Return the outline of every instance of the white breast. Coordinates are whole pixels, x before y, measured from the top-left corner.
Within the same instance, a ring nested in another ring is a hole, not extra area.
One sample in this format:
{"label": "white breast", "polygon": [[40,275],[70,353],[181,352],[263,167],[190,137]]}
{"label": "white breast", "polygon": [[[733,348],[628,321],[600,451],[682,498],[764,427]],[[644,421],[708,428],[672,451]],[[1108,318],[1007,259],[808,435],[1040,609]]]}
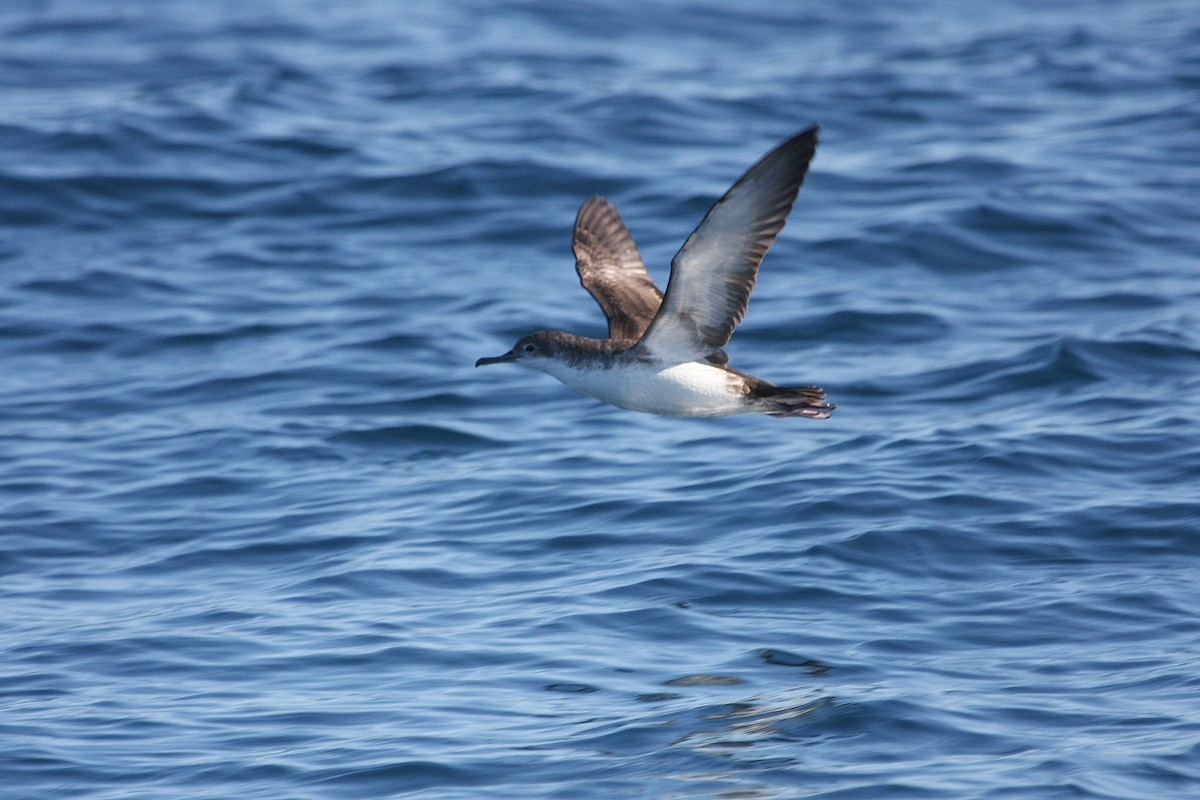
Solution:
{"label": "white breast", "polygon": [[741,377],[718,368],[695,361],[667,366],[644,364],[620,364],[608,369],[601,368],[578,370],[559,364],[545,371],[580,392],[610,404],[628,409],[667,416],[700,417],[722,416],[753,411],[744,401]]}

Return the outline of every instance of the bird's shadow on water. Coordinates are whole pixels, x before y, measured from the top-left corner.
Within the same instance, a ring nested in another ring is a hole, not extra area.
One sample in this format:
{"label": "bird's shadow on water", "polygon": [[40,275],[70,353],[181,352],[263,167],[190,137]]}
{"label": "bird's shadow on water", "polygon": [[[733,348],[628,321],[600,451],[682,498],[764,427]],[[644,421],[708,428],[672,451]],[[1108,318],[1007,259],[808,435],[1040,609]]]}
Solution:
{"label": "bird's shadow on water", "polygon": [[[744,658],[742,668],[729,671],[685,674],[663,680],[621,702],[627,711],[608,721],[587,714],[590,698],[611,694],[605,687],[589,684],[548,683],[543,689],[576,699],[559,710],[569,717],[582,716],[561,740],[541,743],[529,749],[554,752],[566,758],[583,751],[602,773],[619,772],[623,778],[644,774],[658,781],[678,782],[690,790],[713,796],[778,797],[777,780],[760,781],[757,772],[791,768],[802,759],[800,748],[861,733],[862,712],[830,694],[826,679],[833,666],[780,649],[762,649]],[[612,714],[612,697],[597,708],[598,715]]]}

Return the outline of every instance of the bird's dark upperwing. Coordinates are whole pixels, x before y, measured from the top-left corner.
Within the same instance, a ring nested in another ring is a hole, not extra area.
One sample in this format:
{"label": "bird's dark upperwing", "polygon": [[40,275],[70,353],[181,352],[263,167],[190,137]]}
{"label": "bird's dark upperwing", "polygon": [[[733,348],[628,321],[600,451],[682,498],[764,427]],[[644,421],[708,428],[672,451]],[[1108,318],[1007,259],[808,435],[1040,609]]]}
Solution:
{"label": "bird's dark upperwing", "polygon": [[603,197],[593,196],[583,204],[576,219],[573,243],[577,271],[582,285],[596,300],[608,319],[609,338],[636,341],[642,337],[659,309],[663,296],[648,274],[635,244],[617,211]]}
{"label": "bird's dark upperwing", "polygon": [[660,309],[636,348],[661,359],[678,362],[704,359],[725,345],[744,315],[761,260],[783,226],[797,196],[817,144],[818,128],[814,126],[787,140],[756,163],[716,203],[674,257],[668,287]]}

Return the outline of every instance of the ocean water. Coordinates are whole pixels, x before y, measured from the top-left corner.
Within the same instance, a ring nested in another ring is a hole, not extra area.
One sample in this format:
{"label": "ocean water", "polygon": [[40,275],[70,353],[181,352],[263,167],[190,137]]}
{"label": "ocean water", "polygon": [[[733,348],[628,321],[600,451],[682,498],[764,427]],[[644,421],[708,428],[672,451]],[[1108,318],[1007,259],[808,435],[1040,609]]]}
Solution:
{"label": "ocean water", "polygon": [[[1197,798],[1200,790],[1200,21],[1192,1],[738,3],[496,0],[157,2],[6,0],[0,13],[0,798],[77,798]],[[599,192],[620,208],[661,286],[674,251],[725,187],[779,140],[816,121],[823,140],[788,227],[765,260],[748,315],[729,348],[735,366],[778,383],[821,383],[839,407],[831,419],[662,419],[600,405],[535,372],[472,365],[539,327],[600,335],[604,320],[574,275],[569,233],[578,204]]]}

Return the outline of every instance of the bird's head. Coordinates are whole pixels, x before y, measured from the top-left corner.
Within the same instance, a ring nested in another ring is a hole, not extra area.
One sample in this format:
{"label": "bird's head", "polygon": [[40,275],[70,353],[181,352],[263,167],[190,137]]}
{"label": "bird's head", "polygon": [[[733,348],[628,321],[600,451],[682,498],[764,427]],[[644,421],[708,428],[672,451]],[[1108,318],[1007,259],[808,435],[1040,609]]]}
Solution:
{"label": "bird's head", "polygon": [[548,360],[552,360],[557,356],[559,333],[552,331],[540,331],[521,337],[509,351],[499,356],[481,358],[476,361],[475,367],[508,362],[518,362],[536,369]]}

